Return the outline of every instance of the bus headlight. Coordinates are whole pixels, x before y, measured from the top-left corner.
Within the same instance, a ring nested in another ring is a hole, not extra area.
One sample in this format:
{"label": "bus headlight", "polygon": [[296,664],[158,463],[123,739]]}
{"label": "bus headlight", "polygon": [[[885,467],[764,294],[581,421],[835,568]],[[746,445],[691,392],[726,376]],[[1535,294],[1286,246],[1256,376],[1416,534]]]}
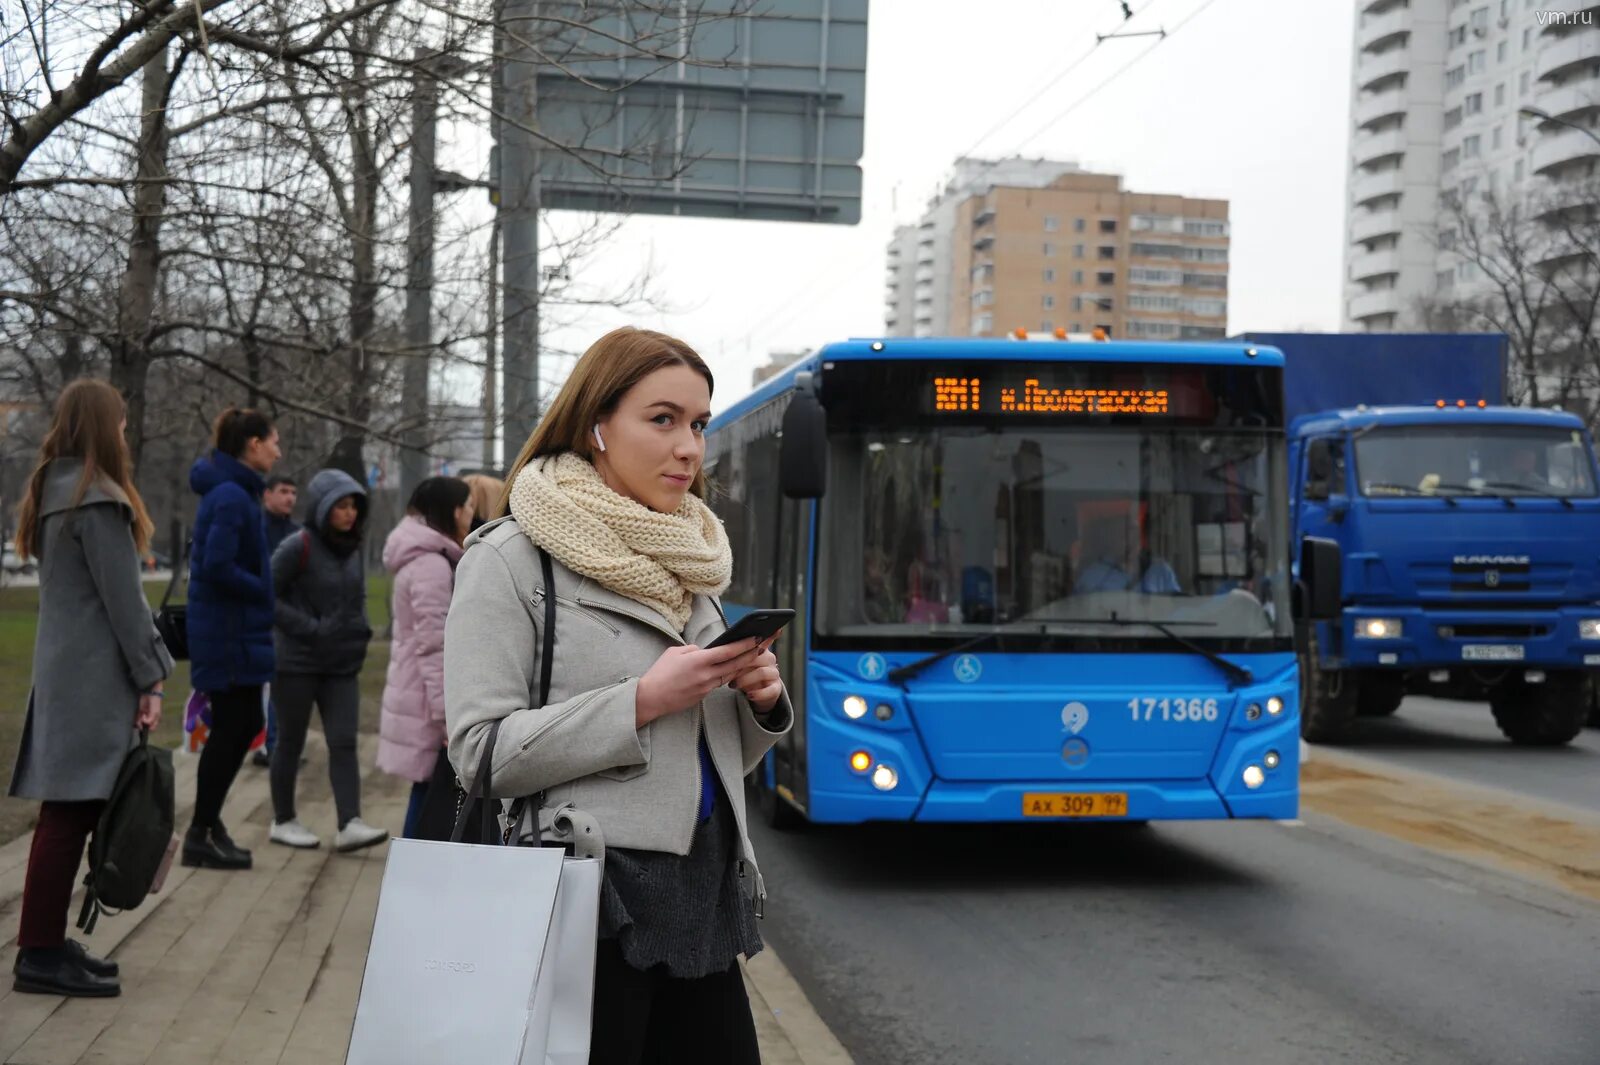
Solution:
{"label": "bus headlight", "polygon": [[1356,629],[1356,635],[1361,638],[1378,640],[1400,638],[1403,634],[1403,624],[1401,620],[1396,618],[1366,618],[1359,622]]}
{"label": "bus headlight", "polygon": [[1263,765],[1269,770],[1275,770],[1281,763],[1281,757],[1278,751],[1274,750],[1268,750],[1263,758]]}
{"label": "bus headlight", "polygon": [[1583,640],[1600,640],[1600,618],[1594,619],[1584,619],[1579,621],[1579,638]]}
{"label": "bus headlight", "polygon": [[898,784],[898,774],[892,767],[885,764],[880,764],[873,770],[871,781],[878,790],[887,792],[893,790]]}
{"label": "bus headlight", "polygon": [[1265,782],[1265,772],[1260,765],[1251,764],[1244,769],[1242,775],[1243,782],[1247,788],[1252,790],[1257,789]]}
{"label": "bus headlight", "polygon": [[1283,699],[1277,696],[1271,696],[1266,701],[1266,710],[1269,715],[1275,717],[1281,715],[1286,707]]}
{"label": "bus headlight", "polygon": [[864,697],[857,695],[850,695],[843,700],[843,710],[846,716],[852,720],[858,720],[864,717],[868,711],[868,703]]}

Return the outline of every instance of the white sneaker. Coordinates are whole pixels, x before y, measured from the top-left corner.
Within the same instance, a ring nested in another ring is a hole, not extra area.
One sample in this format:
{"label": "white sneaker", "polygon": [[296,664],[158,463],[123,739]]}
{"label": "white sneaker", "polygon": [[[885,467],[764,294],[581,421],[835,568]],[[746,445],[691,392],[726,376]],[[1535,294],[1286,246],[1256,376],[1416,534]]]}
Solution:
{"label": "white sneaker", "polygon": [[336,850],[340,852],[349,852],[376,845],[387,840],[390,834],[386,831],[366,824],[359,818],[353,818],[345,827],[339,830],[336,841]]}
{"label": "white sneaker", "polygon": [[320,839],[297,820],[292,820],[287,822],[274,822],[271,828],[270,837],[271,842],[299,849],[316,849],[320,844]]}

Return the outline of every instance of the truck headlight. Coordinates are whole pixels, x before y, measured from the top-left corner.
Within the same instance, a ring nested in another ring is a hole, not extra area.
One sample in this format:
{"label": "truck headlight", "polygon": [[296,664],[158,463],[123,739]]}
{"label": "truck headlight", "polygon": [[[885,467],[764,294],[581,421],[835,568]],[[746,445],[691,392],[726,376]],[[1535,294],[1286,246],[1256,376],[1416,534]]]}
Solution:
{"label": "truck headlight", "polygon": [[1356,636],[1360,638],[1379,640],[1400,638],[1403,634],[1403,624],[1401,620],[1396,618],[1366,618],[1360,620],[1356,627]]}
{"label": "truck headlight", "polygon": [[1583,640],[1600,640],[1600,618],[1584,619],[1579,621],[1579,638]]}

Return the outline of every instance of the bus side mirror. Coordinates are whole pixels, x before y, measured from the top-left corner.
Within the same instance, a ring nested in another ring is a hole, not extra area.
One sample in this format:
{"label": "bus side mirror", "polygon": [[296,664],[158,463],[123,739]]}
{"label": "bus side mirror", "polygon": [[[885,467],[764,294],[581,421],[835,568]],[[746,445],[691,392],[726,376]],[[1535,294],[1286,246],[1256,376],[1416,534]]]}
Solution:
{"label": "bus side mirror", "polygon": [[802,381],[795,391],[783,416],[780,456],[780,483],[783,494],[790,499],[819,499],[825,494],[827,458],[826,435],[826,413],[807,381]]}
{"label": "bus side mirror", "polygon": [[1329,621],[1337,618],[1341,610],[1342,586],[1342,556],[1339,544],[1332,540],[1310,536],[1302,538],[1299,570],[1297,614],[1304,621]]}

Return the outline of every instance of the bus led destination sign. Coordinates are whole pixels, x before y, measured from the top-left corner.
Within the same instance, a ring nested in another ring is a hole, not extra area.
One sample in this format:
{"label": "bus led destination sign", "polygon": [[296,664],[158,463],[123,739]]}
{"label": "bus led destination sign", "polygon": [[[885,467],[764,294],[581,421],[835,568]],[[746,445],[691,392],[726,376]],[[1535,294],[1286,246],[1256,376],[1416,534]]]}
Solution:
{"label": "bus led destination sign", "polygon": [[[1165,389],[1139,388],[1044,387],[1038,378],[1026,377],[1019,387],[991,386],[989,400],[986,405],[982,378],[976,377],[935,376],[932,380],[935,412],[980,412],[1081,415],[1126,415],[1163,416],[1171,414],[1169,391]],[[998,403],[993,402],[997,392]]]}

